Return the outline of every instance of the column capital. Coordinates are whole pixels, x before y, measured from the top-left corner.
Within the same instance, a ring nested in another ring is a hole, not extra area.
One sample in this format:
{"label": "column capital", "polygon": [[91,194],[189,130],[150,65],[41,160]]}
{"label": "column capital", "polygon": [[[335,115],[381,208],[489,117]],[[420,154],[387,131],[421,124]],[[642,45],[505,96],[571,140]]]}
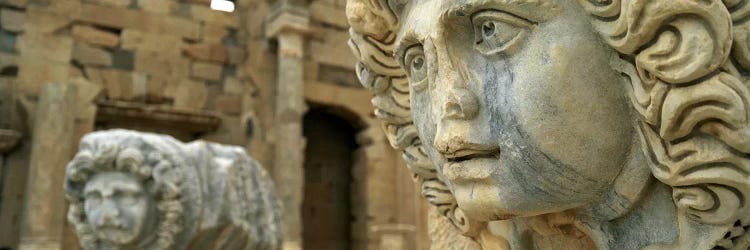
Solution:
{"label": "column capital", "polygon": [[265,29],[266,38],[272,38],[276,37],[281,33],[290,32],[302,34],[306,34],[310,33],[310,29],[309,25],[310,17],[309,12],[306,8],[281,2],[280,1],[272,10],[267,18]]}

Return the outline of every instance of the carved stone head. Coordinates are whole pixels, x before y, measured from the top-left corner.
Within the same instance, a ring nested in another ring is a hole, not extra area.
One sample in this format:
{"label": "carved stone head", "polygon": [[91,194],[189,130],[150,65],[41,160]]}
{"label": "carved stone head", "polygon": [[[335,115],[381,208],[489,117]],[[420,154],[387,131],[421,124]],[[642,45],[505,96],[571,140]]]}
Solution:
{"label": "carved stone head", "polygon": [[[174,159],[178,152],[166,147],[171,140],[147,134],[136,136],[123,132],[111,134],[88,134],[81,142],[80,150],[74,159],[67,165],[65,186],[67,198],[70,202],[68,219],[74,226],[85,249],[110,249],[114,248],[135,249],[172,249],[182,234],[184,224],[188,226],[192,209],[184,207],[183,202],[187,201],[196,202],[196,196],[183,194],[186,172],[177,170],[185,163]],[[161,144],[150,141],[160,140]]]}
{"label": "carved stone head", "polygon": [[750,65],[747,38],[749,6],[746,1],[638,0],[349,0],[347,10],[355,55],[361,60],[357,68],[362,84],[376,93],[373,103],[393,146],[403,151],[405,159],[423,183],[424,195],[468,235],[473,237],[480,222],[541,216],[573,210],[576,216],[596,221],[611,221],[627,215],[649,192],[650,179],[654,177],[671,189],[672,205],[653,213],[674,213],[679,235],[672,248],[748,247],[738,229],[750,225],[750,213],[745,197],[750,194],[750,105],[747,76]]}
{"label": "carved stone head", "polygon": [[135,243],[155,231],[156,211],[152,193],[142,180],[134,175],[117,171],[96,173],[86,184],[84,191],[84,209],[87,219],[96,235],[100,240],[119,245],[129,245]]}

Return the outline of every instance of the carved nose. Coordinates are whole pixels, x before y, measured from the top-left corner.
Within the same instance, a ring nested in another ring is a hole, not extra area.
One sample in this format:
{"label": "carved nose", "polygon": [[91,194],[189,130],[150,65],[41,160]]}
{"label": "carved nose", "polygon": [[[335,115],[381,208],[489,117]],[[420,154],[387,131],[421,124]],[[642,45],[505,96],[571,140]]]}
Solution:
{"label": "carved nose", "polygon": [[102,225],[105,225],[120,226],[119,223],[118,217],[120,212],[116,205],[111,201],[105,199],[105,200],[102,201],[102,207],[101,205],[102,212],[102,216],[101,221]]}
{"label": "carved nose", "polygon": [[449,92],[446,102],[443,107],[444,114],[444,118],[447,119],[468,120],[473,119],[476,115],[478,111],[479,107],[478,101],[475,95],[469,91],[464,89],[454,89]]}

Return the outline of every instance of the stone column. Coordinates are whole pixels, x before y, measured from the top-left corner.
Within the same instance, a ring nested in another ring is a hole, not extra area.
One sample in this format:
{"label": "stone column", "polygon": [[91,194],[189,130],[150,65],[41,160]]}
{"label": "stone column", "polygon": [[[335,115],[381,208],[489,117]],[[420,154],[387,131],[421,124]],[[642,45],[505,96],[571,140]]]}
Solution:
{"label": "stone column", "polygon": [[278,40],[277,91],[276,95],[274,127],[275,146],[272,176],[276,184],[277,193],[282,203],[283,209],[282,213],[284,238],[283,250],[289,250],[302,249],[302,219],[301,208],[304,195],[304,153],[305,139],[302,133],[302,119],[307,108],[304,101],[304,63],[303,65],[305,33],[307,29],[309,17],[305,13],[304,9],[294,9],[282,3],[271,15],[267,28],[267,37],[274,37]]}
{"label": "stone column", "polygon": [[45,84],[42,89],[40,98],[36,110],[33,128],[29,173],[27,183],[23,220],[21,230],[21,238],[20,249],[44,250],[49,249],[61,249],[63,230],[66,224],[65,219],[66,204],[64,199],[63,184],[65,167],[75,150],[71,145],[76,145],[72,142],[74,135],[74,126],[76,114],[77,94],[77,86],[70,84]]}

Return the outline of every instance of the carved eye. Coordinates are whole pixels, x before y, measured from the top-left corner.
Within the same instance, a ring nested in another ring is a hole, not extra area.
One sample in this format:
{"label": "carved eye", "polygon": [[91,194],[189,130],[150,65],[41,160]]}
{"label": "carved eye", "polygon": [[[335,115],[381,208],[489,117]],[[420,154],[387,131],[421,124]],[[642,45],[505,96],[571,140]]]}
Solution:
{"label": "carved eye", "polygon": [[404,66],[407,72],[407,75],[413,88],[416,90],[422,90],[426,86],[427,70],[427,63],[424,52],[422,46],[413,46],[406,50],[404,57]]}
{"label": "carved eye", "polygon": [[133,205],[137,203],[138,201],[138,194],[130,192],[121,192],[123,193],[119,193],[116,198],[120,203],[120,204],[127,205]]}
{"label": "carved eye", "polygon": [[475,49],[481,53],[487,55],[493,55],[501,53],[507,54],[511,54],[517,49],[528,32],[534,25],[532,22],[505,12],[493,10],[485,10],[473,15],[472,19],[472,23],[474,27],[475,39]]}
{"label": "carved eye", "polygon": [[85,194],[85,204],[88,205],[97,205],[101,203],[101,196],[99,193],[91,192],[93,193],[89,193]]}

